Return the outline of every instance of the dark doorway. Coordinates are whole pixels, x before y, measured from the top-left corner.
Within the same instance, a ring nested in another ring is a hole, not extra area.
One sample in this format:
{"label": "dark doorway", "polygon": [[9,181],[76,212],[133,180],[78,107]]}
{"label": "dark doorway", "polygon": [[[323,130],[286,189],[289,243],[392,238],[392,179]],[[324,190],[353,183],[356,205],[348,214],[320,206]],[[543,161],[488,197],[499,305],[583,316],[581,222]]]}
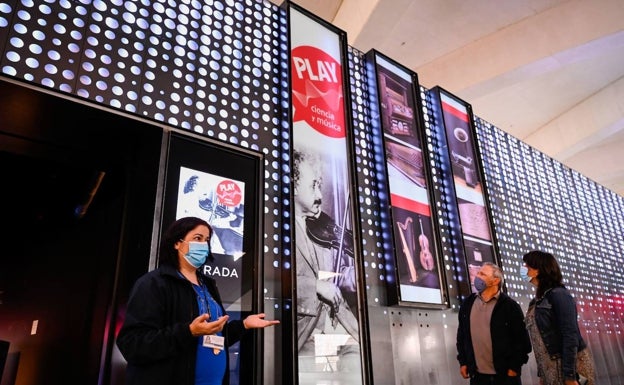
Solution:
{"label": "dark doorway", "polygon": [[77,384],[109,384],[111,351],[116,327],[115,318],[117,303],[124,303],[128,288],[137,276],[147,270],[156,197],[162,129],[70,100],[6,82],[0,82],[0,213],[4,230],[0,234],[0,320],[0,339],[10,343],[0,385]]}

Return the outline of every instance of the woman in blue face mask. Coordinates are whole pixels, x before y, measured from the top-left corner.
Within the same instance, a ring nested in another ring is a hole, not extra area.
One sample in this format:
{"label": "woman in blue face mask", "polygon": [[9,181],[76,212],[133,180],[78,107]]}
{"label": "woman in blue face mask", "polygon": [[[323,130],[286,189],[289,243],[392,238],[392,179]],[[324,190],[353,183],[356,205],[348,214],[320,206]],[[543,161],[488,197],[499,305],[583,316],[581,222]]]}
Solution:
{"label": "woman in blue face mask", "polygon": [[125,321],[117,338],[117,345],[128,363],[126,383],[130,385],[216,385],[229,384],[228,347],[238,341],[247,329],[262,328],[280,323],[264,319],[264,314],[251,315],[243,320],[230,320],[222,304],[214,279],[203,274],[199,269],[210,256],[210,239],[212,232],[210,225],[202,219],[194,217],[184,217],[174,222],[163,235],[159,258],[159,267],[139,278],[132,289],[127,307]]}
{"label": "woman in blue face mask", "polygon": [[536,286],[536,294],[534,299],[530,302],[525,319],[531,340],[538,369],[541,385],[594,385],[594,368],[592,358],[581,335],[578,324],[576,304],[571,294],[562,283],[562,275],[559,265],[552,254],[540,251],[531,251],[523,256],[524,266],[519,270],[522,279]]}

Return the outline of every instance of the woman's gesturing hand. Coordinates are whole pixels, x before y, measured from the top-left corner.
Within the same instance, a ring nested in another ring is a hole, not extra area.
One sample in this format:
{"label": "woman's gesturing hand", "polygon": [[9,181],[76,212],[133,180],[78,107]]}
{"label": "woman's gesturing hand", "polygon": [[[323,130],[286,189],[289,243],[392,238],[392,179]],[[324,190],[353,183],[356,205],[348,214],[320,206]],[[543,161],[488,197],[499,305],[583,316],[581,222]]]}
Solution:
{"label": "woman's gesturing hand", "polygon": [[225,325],[230,316],[226,315],[220,317],[216,320],[211,322],[206,322],[209,318],[209,314],[202,314],[193,320],[189,326],[191,332],[193,336],[208,335],[215,334],[221,331]]}
{"label": "woman's gesturing hand", "polygon": [[246,329],[259,328],[263,328],[281,323],[279,320],[264,320],[265,314],[261,313],[259,314],[255,314],[247,316],[243,322]]}

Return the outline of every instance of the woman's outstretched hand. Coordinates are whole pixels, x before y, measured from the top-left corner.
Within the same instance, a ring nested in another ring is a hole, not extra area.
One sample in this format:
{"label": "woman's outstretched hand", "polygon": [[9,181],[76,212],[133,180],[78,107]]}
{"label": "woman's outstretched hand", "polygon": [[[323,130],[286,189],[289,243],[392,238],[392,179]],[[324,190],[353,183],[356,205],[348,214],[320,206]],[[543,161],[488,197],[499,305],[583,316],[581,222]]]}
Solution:
{"label": "woman's outstretched hand", "polygon": [[264,320],[265,314],[261,313],[257,314],[250,315],[243,320],[243,323],[246,329],[260,328],[264,328],[266,327],[275,325],[281,322],[278,320]]}

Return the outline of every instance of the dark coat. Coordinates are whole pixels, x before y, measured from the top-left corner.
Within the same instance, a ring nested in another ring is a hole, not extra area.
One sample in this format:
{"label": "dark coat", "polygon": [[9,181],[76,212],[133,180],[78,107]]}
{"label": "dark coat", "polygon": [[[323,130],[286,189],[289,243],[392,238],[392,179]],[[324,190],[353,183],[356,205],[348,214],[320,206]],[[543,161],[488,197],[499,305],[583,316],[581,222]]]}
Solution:
{"label": "dark coat", "polygon": [[576,362],[577,352],[582,351],[587,346],[581,335],[580,330],[578,325],[576,304],[570,292],[564,287],[557,287],[547,290],[542,298],[534,299],[529,306],[535,305],[535,321],[543,341],[550,356],[553,358],[561,357],[562,361],[563,371],[565,378],[572,379],[576,379]]}
{"label": "dark coat", "polygon": [[[524,323],[524,314],[519,304],[504,293],[502,291],[493,310],[490,323],[494,366],[497,374],[506,375],[508,368],[520,374],[522,365],[528,361],[528,356],[532,349],[530,339]],[[460,366],[466,365],[470,375],[474,375],[477,371],[470,329],[470,312],[477,295],[473,293],[461,305],[459,313],[459,324],[457,334],[457,356]]]}
{"label": "dark coat", "polygon": [[[176,269],[170,266],[162,266],[139,278],[132,289],[128,303],[124,323],[117,338],[117,345],[128,363],[126,383],[130,385],[194,385],[195,366],[198,337],[192,336],[189,326],[193,319],[199,316],[199,312],[196,294],[190,282],[179,275]],[[229,356],[227,348],[239,340],[245,330],[242,321],[236,320],[227,323],[223,330],[226,348],[221,354]],[[208,277],[198,272],[198,276],[225,313],[214,279]],[[229,362],[223,384],[229,384]]]}

